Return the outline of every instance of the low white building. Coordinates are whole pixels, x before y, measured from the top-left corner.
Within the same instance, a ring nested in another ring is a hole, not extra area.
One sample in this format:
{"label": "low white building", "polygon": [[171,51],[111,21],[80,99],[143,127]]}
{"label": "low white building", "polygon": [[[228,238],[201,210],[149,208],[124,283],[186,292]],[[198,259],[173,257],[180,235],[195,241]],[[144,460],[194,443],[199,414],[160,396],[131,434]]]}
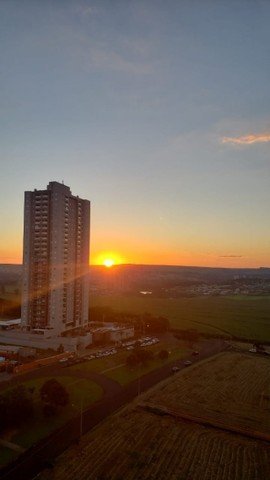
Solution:
{"label": "low white building", "polygon": [[47,349],[51,348],[55,350],[61,345],[63,346],[65,351],[76,351],[79,349],[86,347],[92,343],[92,334],[88,333],[82,336],[70,337],[54,336],[50,338],[47,337],[42,334],[32,333],[17,331],[1,331],[0,342],[4,344],[14,345],[42,349]]}
{"label": "low white building", "polygon": [[127,339],[134,337],[134,326],[130,325],[119,325],[114,323],[100,322],[96,322],[91,325],[90,322],[90,330],[93,336],[93,343],[119,343]]}
{"label": "low white building", "polygon": [[134,336],[134,327],[132,326],[128,327],[116,327],[112,329],[109,331],[110,341],[115,342],[120,342],[127,339],[135,337]]}
{"label": "low white building", "polygon": [[8,330],[16,328],[21,326],[21,318],[17,319],[5,320],[0,320],[0,329],[4,330]]}

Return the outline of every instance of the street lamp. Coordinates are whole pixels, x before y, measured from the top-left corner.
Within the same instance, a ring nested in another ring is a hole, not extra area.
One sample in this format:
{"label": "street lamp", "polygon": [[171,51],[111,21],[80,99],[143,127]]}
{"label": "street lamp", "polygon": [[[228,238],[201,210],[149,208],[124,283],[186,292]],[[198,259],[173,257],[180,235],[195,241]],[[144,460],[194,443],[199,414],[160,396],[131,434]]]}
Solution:
{"label": "street lamp", "polygon": [[81,439],[83,432],[83,396],[80,401],[80,407],[79,407],[74,404],[72,404],[72,408],[73,407],[77,409],[78,412],[79,410],[80,416],[80,430],[79,439]]}
{"label": "street lamp", "polygon": [[141,380],[140,375],[141,371],[140,373],[140,368],[139,366],[139,370],[138,385],[138,391],[137,395],[139,396],[140,395],[141,387]]}

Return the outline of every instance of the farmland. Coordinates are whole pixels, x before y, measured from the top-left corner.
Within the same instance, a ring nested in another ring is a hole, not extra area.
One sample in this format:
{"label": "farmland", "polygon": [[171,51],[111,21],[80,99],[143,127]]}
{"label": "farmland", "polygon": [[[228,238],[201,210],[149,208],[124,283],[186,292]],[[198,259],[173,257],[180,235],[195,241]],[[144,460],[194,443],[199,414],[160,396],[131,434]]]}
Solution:
{"label": "farmland", "polygon": [[270,419],[269,415],[270,399],[270,359],[262,357],[234,352],[224,352],[216,358],[212,358],[189,368],[189,370],[175,376],[173,380],[156,391],[150,394],[147,400],[152,403],[164,406],[177,412],[183,412],[192,415],[196,412],[196,417],[209,420],[212,424],[221,423],[228,429],[232,426],[240,431],[256,431],[270,438]]}
{"label": "farmland", "polygon": [[228,352],[184,370],[147,393],[131,405],[105,421],[84,437],[80,446],[72,448],[59,457],[53,472],[43,472],[41,479],[67,480],[75,478],[113,480],[123,479],[132,480],[139,479],[212,480],[264,480],[270,477],[270,443],[246,436],[229,432],[221,428],[206,427],[199,422],[185,421],[170,414],[163,417],[142,407],[149,402],[158,405],[165,405],[179,412],[188,408],[190,414],[204,414],[213,420],[217,414],[229,423],[254,429],[270,434],[269,425],[264,426],[263,417],[269,410],[267,389],[269,384],[270,363],[268,359],[232,352]]}
{"label": "farmland", "polygon": [[94,296],[91,301],[92,306],[108,306],[118,311],[140,314],[147,312],[155,316],[163,316],[169,319],[171,327],[182,329],[196,329],[201,332],[216,334],[220,333],[224,335],[233,335],[249,339],[250,338],[260,341],[270,341],[270,297],[264,296],[260,297],[252,296],[212,297],[168,298],[156,298],[148,296],[115,296]]}

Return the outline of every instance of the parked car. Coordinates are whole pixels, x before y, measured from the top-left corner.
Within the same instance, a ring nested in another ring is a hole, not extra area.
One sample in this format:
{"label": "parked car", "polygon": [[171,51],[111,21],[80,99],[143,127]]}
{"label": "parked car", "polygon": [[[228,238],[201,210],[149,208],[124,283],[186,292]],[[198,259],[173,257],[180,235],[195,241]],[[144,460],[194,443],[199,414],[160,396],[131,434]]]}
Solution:
{"label": "parked car", "polygon": [[59,361],[59,363],[64,363],[68,361],[68,358],[64,357],[66,358],[61,358]]}
{"label": "parked car", "polygon": [[186,367],[191,365],[193,363],[189,360],[187,360],[183,362],[185,363],[184,364]]}

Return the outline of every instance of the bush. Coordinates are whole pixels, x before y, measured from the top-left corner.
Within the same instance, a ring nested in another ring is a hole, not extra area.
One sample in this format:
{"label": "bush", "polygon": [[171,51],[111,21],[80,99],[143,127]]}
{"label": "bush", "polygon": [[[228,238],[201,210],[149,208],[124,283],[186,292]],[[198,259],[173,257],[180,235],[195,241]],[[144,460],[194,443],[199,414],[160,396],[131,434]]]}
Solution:
{"label": "bush", "polygon": [[68,404],[69,400],[69,395],[67,391],[63,385],[55,379],[51,379],[47,381],[46,381],[41,388],[40,391],[41,400],[47,404],[49,404],[55,406],[55,407],[62,406],[62,407]]}
{"label": "bush", "polygon": [[149,360],[153,358],[153,352],[149,350],[145,350],[141,348],[136,348],[132,354],[127,357],[126,362],[127,366],[132,367],[142,364],[142,365],[146,365],[148,361]]}
{"label": "bush", "polygon": [[164,360],[168,359],[169,355],[169,354],[168,350],[162,350],[158,353],[158,357],[162,360]]}
{"label": "bush", "polygon": [[46,417],[50,417],[55,415],[57,410],[55,405],[49,404],[45,404],[43,408],[43,415]]}
{"label": "bush", "polygon": [[126,362],[127,366],[131,368],[136,366],[138,363],[138,359],[136,355],[134,354],[132,354],[127,357]]}

